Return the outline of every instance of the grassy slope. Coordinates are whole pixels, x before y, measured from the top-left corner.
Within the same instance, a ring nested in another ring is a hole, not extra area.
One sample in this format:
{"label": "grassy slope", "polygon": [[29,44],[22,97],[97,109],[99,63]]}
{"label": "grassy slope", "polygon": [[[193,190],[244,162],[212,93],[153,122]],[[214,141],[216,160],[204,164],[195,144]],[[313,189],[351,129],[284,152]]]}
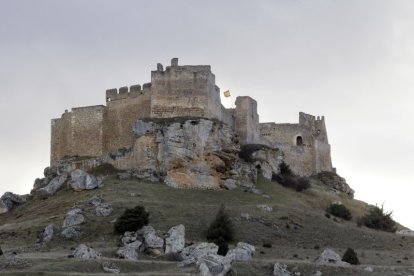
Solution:
{"label": "grassy slope", "polygon": [[[398,271],[413,263],[414,257],[414,239],[404,238],[395,235],[357,227],[354,220],[350,222],[325,218],[324,209],[333,201],[341,200],[353,213],[355,218],[365,213],[368,207],[365,203],[331,194],[324,187],[316,186],[300,194],[276,184],[262,180],[256,185],[271,198],[245,192],[241,189],[226,191],[173,189],[160,183],[149,183],[132,180],[124,181],[108,178],[103,188],[97,190],[78,192],[67,190],[60,191],[54,196],[45,200],[34,199],[10,212],[0,216],[0,239],[3,250],[14,250],[22,252],[24,257],[28,258],[31,265],[26,271],[53,271],[57,272],[74,271],[89,273],[101,272],[100,261],[80,261],[66,258],[80,242],[86,243],[101,252],[105,258],[114,258],[118,242],[117,237],[113,235],[113,220],[121,214],[125,208],[143,204],[151,212],[150,222],[155,228],[165,231],[177,224],[186,225],[186,242],[204,241],[204,232],[221,204],[225,205],[235,225],[238,241],[248,242],[256,246],[257,252],[253,262],[249,264],[240,263],[235,265],[238,274],[245,275],[259,274],[270,275],[272,265],[277,260],[282,260],[292,267],[297,266],[304,276],[318,269],[324,272],[339,275],[356,275],[354,270],[327,267],[317,268],[312,262],[324,248],[331,247],[341,254],[349,247],[355,248],[363,264],[377,265],[377,271],[388,271],[389,266],[396,266]],[[71,207],[80,207],[85,211],[86,223],[82,226],[83,238],[76,242],[68,242],[56,235],[44,253],[33,253],[32,247],[36,239],[37,232],[51,222],[60,229],[64,215]],[[135,272],[156,271],[155,276],[164,273],[182,275],[187,272],[192,273],[195,269],[179,270],[174,263],[141,255],[142,261],[136,263],[125,261],[116,261],[123,272]],[[115,212],[110,216],[105,218],[95,217],[93,208],[86,203],[95,194],[101,194],[105,201],[113,205]],[[273,207],[273,212],[264,212],[257,208],[257,204],[267,204]],[[240,213],[249,213],[252,218],[248,221],[240,219]],[[272,248],[262,248],[264,242],[272,243]],[[133,193],[142,195],[132,197]],[[361,276],[360,268],[356,268]]]}

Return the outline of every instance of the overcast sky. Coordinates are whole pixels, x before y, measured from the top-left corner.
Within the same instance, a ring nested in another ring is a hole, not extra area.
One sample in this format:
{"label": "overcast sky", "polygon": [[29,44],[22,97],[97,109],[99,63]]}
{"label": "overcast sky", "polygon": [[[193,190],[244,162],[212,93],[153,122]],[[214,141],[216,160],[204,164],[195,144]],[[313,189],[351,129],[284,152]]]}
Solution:
{"label": "overcast sky", "polygon": [[[65,109],[80,106],[104,104],[106,88],[150,82],[150,70],[155,70],[157,61],[167,65],[172,57],[178,57],[180,64],[210,64],[222,91],[230,89],[234,100],[237,95],[249,95],[257,100],[261,122],[297,123],[299,111],[317,115],[325,115],[333,162],[338,171],[356,191],[356,197],[372,204],[385,204],[385,210],[394,210],[394,218],[410,228],[414,228],[412,197],[414,193],[413,167],[414,163],[414,16],[414,1],[344,0],[227,1],[171,1],[73,0],[69,1],[49,0],[0,0],[0,195],[7,191],[23,194],[29,192],[36,177],[41,177],[44,167],[48,166],[50,151],[50,120],[61,116]],[[226,99],[225,104],[229,108],[233,103]]]}

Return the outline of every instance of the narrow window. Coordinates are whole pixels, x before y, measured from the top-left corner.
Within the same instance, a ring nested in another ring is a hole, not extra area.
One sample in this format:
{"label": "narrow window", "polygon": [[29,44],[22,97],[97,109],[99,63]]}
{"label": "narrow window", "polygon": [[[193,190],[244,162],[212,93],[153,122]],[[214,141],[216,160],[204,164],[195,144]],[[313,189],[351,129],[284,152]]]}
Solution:
{"label": "narrow window", "polygon": [[303,141],[302,136],[297,136],[296,141],[296,145],[299,146],[303,145]]}

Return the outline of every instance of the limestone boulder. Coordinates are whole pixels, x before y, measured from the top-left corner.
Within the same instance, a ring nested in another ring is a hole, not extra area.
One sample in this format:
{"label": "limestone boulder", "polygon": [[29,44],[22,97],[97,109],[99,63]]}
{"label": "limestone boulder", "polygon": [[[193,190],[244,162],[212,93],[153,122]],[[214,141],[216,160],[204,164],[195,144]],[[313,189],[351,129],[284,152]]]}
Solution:
{"label": "limestone boulder", "polygon": [[125,246],[133,242],[137,241],[137,233],[135,232],[130,231],[126,231],[122,237],[121,239],[121,243]]}
{"label": "limestone boulder", "polygon": [[164,239],[159,236],[156,231],[152,226],[144,226],[142,232],[143,230],[143,239],[146,249],[153,253],[158,255],[159,254],[165,252],[163,251],[164,245]]}
{"label": "limestone boulder", "polygon": [[317,263],[322,264],[327,264],[339,266],[350,266],[350,264],[346,262],[343,262],[341,258],[334,250],[330,249],[325,249],[321,254],[319,258],[316,261]]}
{"label": "limestone boulder", "polygon": [[102,203],[97,206],[96,205],[95,211],[96,215],[101,217],[105,217],[110,216],[113,211],[113,209],[111,205],[106,203]]}
{"label": "limestone boulder", "polygon": [[6,213],[10,211],[17,206],[22,204],[26,202],[27,198],[26,196],[23,196],[15,194],[10,192],[5,192],[0,199],[0,214]]}
{"label": "limestone boulder", "polygon": [[218,246],[213,243],[202,243],[196,244],[186,247],[181,251],[180,256],[183,260],[183,261],[178,264],[179,267],[188,266],[197,263],[198,260],[202,257],[209,254],[217,255],[218,250]]}
{"label": "limestone boulder", "polygon": [[80,238],[81,237],[81,233],[80,228],[75,226],[71,226],[71,227],[64,228],[61,233],[61,237],[67,240],[75,240]]}
{"label": "limestone boulder", "polygon": [[198,260],[196,264],[197,265],[199,269],[200,275],[207,276],[213,275],[216,276],[223,276],[227,274],[231,269],[231,267],[233,260],[230,258],[222,256],[215,254],[206,254],[208,255],[201,256]]}
{"label": "limestone boulder", "polygon": [[165,254],[179,252],[183,250],[185,245],[185,226],[181,224],[173,227],[169,229],[168,234],[165,240]]}
{"label": "limestone boulder", "polygon": [[44,187],[48,185],[49,183],[53,178],[47,177],[43,178],[36,178],[36,179],[33,185],[33,191],[37,190]]}
{"label": "limestone boulder", "polygon": [[54,232],[54,226],[53,224],[49,224],[44,228],[40,234],[40,238],[41,242],[49,242],[53,238]]}
{"label": "limestone boulder", "polygon": [[229,250],[226,255],[229,258],[236,261],[247,261],[251,259],[255,253],[255,248],[254,246],[247,243],[241,242],[239,242],[236,247],[236,248]]}
{"label": "limestone boulder", "polygon": [[96,195],[94,196],[87,202],[91,205],[96,207],[100,205],[102,202],[103,204],[103,199],[100,195]]}
{"label": "limestone boulder", "polygon": [[38,193],[44,196],[50,196],[55,194],[58,190],[62,188],[63,185],[66,181],[68,177],[69,176],[65,173],[62,174],[54,178],[45,186],[44,187],[37,190]]}
{"label": "limestone boulder", "polygon": [[258,207],[257,208],[261,209],[262,211],[269,212],[273,211],[273,207],[265,204],[260,204],[256,206]]}
{"label": "limestone boulder", "polygon": [[107,261],[102,264],[102,269],[106,272],[111,273],[118,274],[120,273],[120,269],[115,263]]}
{"label": "limestone boulder", "polygon": [[237,181],[233,179],[229,179],[225,180],[223,185],[225,189],[229,190],[233,190],[233,189],[237,188]]}
{"label": "limestone boulder", "polygon": [[94,176],[85,172],[85,171],[79,169],[75,169],[71,174],[71,186],[75,191],[88,190],[98,188],[101,184],[102,186],[102,179]]}
{"label": "limestone boulder", "polygon": [[101,254],[96,251],[90,247],[89,247],[84,244],[80,244],[73,252],[73,254],[74,258],[81,259],[95,259],[100,258]]}
{"label": "limestone boulder", "polygon": [[273,269],[273,275],[276,276],[291,276],[291,274],[287,269],[287,265],[285,264],[275,263]]}
{"label": "limestone boulder", "polygon": [[119,250],[117,252],[117,256],[122,259],[132,260],[134,261],[138,260],[138,254],[136,250],[132,247],[128,246],[126,246],[119,248]]}
{"label": "limestone boulder", "polygon": [[64,218],[63,224],[63,228],[74,226],[76,226],[82,224],[85,220],[84,216],[82,214],[82,210],[78,208],[68,211]]}
{"label": "limestone boulder", "polygon": [[57,166],[50,166],[45,168],[43,173],[44,173],[45,178],[54,178],[59,175],[59,171]]}

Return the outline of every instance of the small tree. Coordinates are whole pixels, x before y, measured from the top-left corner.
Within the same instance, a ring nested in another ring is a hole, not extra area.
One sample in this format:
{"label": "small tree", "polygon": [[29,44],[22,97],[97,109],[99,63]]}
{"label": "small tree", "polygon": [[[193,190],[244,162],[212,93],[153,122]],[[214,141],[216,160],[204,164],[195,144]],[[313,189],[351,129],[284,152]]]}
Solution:
{"label": "small tree", "polygon": [[292,169],[291,171],[290,166],[283,161],[279,164],[279,170],[281,175],[287,175],[292,176],[293,174]]}
{"label": "small tree", "polygon": [[376,207],[372,207],[366,215],[360,218],[359,223],[365,225],[366,227],[378,230],[390,232],[395,232],[397,229],[396,223],[392,218],[392,212],[388,212],[388,213],[384,211],[383,207],[382,205],[380,209],[378,206],[374,206]]}
{"label": "small tree", "polygon": [[207,240],[214,243],[219,246],[218,254],[223,255],[227,254],[228,248],[228,243],[234,240],[234,236],[235,234],[233,224],[225,210],[224,204],[222,204],[215,218],[212,222],[207,230],[206,235]]}
{"label": "small tree", "polygon": [[352,218],[351,211],[343,205],[341,204],[336,203],[332,203],[327,209],[326,212],[335,216],[338,217],[342,218],[346,220],[351,220]]}
{"label": "small tree", "polygon": [[360,262],[357,256],[357,254],[352,248],[348,248],[344,254],[342,260],[343,261],[353,265],[357,265],[361,263]]}
{"label": "small tree", "polygon": [[149,223],[149,214],[145,209],[143,206],[137,206],[131,209],[126,209],[116,222],[114,226],[115,233],[119,234],[123,234],[127,231],[136,231]]}

